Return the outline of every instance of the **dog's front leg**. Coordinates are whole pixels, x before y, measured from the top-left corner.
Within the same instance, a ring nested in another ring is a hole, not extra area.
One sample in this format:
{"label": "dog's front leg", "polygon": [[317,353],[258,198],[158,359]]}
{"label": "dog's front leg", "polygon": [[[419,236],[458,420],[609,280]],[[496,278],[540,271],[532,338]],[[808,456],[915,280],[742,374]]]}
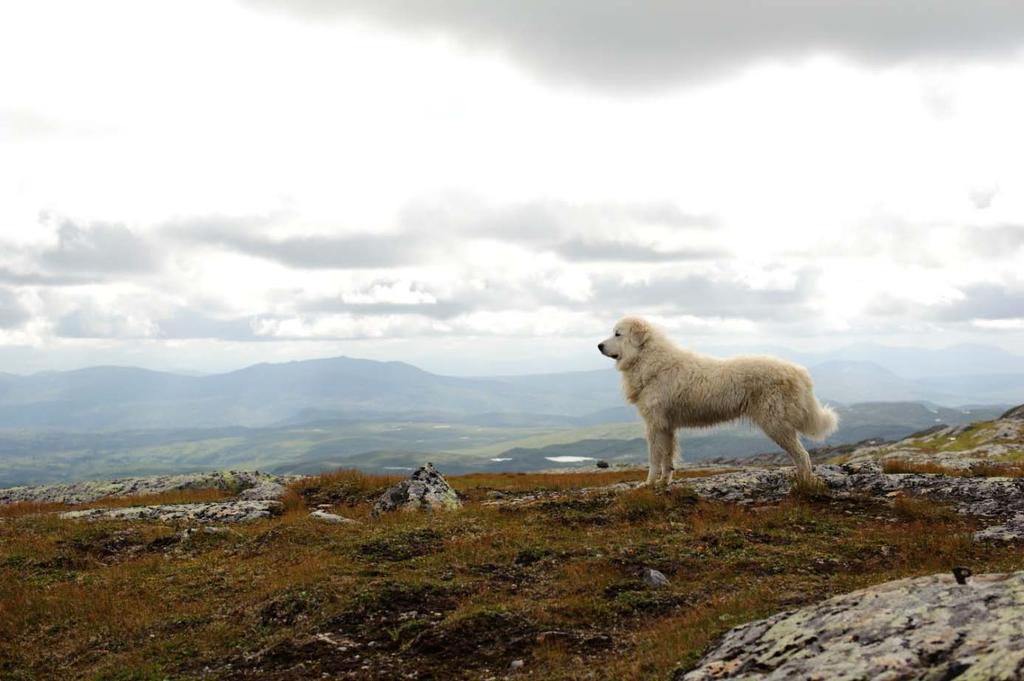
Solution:
{"label": "dog's front leg", "polygon": [[660,464],[658,457],[656,430],[648,425],[646,435],[648,451],[648,458],[649,466],[647,478],[643,486],[651,487],[655,484],[658,478],[660,470]]}
{"label": "dog's front leg", "polygon": [[665,434],[661,456],[660,477],[659,484],[667,488],[671,486],[675,462],[677,444],[674,430],[670,431]]}
{"label": "dog's front leg", "polygon": [[671,459],[674,447],[674,432],[670,429],[655,427],[649,425],[647,429],[647,438],[649,458],[649,472],[645,486],[653,486],[657,484],[668,484],[671,478],[671,471],[666,471],[666,465],[671,467]]}

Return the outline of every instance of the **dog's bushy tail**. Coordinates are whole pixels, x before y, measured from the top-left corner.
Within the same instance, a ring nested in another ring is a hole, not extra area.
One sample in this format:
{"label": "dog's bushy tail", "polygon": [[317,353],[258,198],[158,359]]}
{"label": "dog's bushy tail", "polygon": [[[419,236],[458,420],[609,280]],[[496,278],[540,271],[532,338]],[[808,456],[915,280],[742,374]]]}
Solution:
{"label": "dog's bushy tail", "polygon": [[839,416],[832,407],[820,404],[814,396],[810,394],[807,406],[807,417],[804,427],[800,429],[801,433],[814,440],[823,440],[836,431],[839,423]]}

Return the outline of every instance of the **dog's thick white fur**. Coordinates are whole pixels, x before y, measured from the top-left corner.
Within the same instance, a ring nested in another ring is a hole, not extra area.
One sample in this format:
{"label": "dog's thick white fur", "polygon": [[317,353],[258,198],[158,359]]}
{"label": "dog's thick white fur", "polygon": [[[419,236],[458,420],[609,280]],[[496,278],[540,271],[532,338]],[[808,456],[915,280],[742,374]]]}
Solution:
{"label": "dog's thick white fur", "polygon": [[617,369],[622,373],[623,389],[627,400],[634,405],[645,422],[649,453],[648,485],[669,485],[672,478],[676,448],[675,432],[678,428],[709,426],[737,419],[746,419],[753,423],[790,455],[796,465],[799,479],[806,482],[814,481],[809,455],[798,437],[802,434],[821,441],[837,429],[838,417],[832,408],[821,405],[814,394],[812,380],[806,368],[772,357],[743,357],[720,359],[679,348],[646,320],[629,316],[616,324],[613,336],[599,344],[599,351],[615,360]]}

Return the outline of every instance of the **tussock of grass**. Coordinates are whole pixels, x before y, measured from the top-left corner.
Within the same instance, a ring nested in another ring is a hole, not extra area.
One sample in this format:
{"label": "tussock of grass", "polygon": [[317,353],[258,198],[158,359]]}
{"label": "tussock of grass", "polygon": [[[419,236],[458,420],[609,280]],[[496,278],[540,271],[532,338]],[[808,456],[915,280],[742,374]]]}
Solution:
{"label": "tussock of grass", "polygon": [[830,495],[828,487],[820,480],[816,478],[808,480],[803,478],[798,477],[794,479],[790,492],[791,497],[808,501],[821,501],[827,499]]}
{"label": "tussock of grass", "polygon": [[893,503],[893,508],[897,516],[906,520],[951,520],[956,517],[956,513],[946,505],[923,498],[905,496],[896,498]]}
{"label": "tussock of grass", "polygon": [[[400,481],[401,477],[369,474],[353,469],[340,469],[301,479],[289,485],[289,490],[302,498],[305,505],[312,506],[323,504],[354,506],[372,499],[380,495],[389,487]],[[298,501],[293,499],[290,505],[298,507]]]}
{"label": "tussock of grass", "polygon": [[645,520],[659,515],[663,517],[675,509],[695,504],[698,498],[692,491],[678,485],[668,490],[662,490],[646,487],[628,491],[617,496],[611,507],[612,513],[623,520],[632,521]]}

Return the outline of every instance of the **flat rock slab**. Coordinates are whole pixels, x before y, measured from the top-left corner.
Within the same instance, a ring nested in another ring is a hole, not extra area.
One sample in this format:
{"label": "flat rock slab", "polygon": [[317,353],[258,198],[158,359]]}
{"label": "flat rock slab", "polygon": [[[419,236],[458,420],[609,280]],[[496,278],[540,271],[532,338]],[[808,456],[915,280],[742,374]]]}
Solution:
{"label": "flat rock slab", "polygon": [[829,599],[819,604],[780,614],[732,629],[692,671],[676,673],[675,681],[701,681],[715,679],[813,679],[834,681],[880,679],[950,679],[1007,680],[1024,678],[1024,572],[975,576],[959,586],[951,575],[938,575],[895,581]]}
{"label": "flat rock slab", "polygon": [[141,520],[168,522],[233,523],[253,521],[277,515],[282,511],[281,502],[270,500],[234,500],[224,502],[177,504],[115,508],[101,508],[62,512],[59,517],[66,519],[95,520],[107,519],[136,521]]}
{"label": "flat rock slab", "polygon": [[309,514],[309,517],[320,521],[332,524],[357,524],[359,521],[321,510],[315,510]]}
{"label": "flat rock slab", "polygon": [[63,484],[35,486],[25,486],[0,489],[0,504],[25,502],[80,504],[111,497],[149,495],[185,489],[262,489],[262,494],[267,494],[272,489],[269,485],[282,485],[287,479],[275,475],[246,471],[216,471],[203,473],[178,475],[162,475],[127,478],[103,481],[85,481]]}

